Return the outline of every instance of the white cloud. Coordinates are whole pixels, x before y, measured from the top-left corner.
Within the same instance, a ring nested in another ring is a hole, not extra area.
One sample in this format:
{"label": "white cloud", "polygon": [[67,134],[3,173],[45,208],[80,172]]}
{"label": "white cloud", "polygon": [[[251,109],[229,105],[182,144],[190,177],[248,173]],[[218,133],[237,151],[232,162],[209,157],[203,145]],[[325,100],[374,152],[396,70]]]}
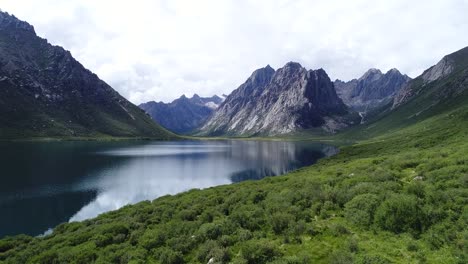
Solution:
{"label": "white cloud", "polygon": [[264,0],[258,1],[236,0],[207,0],[191,1],[165,0],[157,1],[143,0],[139,1],[45,0],[0,0],[1,8],[34,25],[37,33],[54,44],[60,45],[71,51],[75,57],[135,104],[151,100],[171,101],[183,94],[189,95],[196,93],[206,96],[230,92],[242,83],[255,69],[269,64],[276,68],[283,66],[287,61],[297,61],[309,68],[324,68],[332,79],[338,78],[346,80],[358,77],[370,67],[380,68],[385,71],[395,67],[413,77],[417,76],[426,68],[434,64],[444,55],[468,45],[468,35],[467,0],[427,0],[407,1],[403,0],[381,1],[359,0],[348,1],[330,0],[311,1],[303,0]]}

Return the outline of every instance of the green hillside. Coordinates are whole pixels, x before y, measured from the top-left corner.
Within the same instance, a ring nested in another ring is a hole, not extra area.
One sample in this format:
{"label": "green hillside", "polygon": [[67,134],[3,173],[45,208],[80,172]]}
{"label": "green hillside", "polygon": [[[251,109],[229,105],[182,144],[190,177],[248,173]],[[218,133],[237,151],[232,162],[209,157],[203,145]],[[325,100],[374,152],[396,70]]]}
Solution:
{"label": "green hillside", "polygon": [[[350,130],[336,137],[369,137],[355,144],[343,147],[338,155],[320,161],[315,165],[281,176],[200,190],[194,190],[173,196],[167,196],[133,205],[81,222],[61,224],[51,235],[39,238],[17,236],[0,240],[0,262],[5,263],[285,263],[468,263],[468,116],[466,69],[456,69],[451,75],[420,88],[418,95],[400,107],[357,129]],[[440,92],[457,90],[441,98]]]}

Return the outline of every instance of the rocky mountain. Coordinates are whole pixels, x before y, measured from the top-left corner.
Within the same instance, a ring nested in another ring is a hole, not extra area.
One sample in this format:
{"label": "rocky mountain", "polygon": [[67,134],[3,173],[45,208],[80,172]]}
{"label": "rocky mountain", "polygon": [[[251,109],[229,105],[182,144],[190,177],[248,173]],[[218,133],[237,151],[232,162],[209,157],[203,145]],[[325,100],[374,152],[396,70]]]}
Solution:
{"label": "rocky mountain", "polygon": [[229,135],[240,136],[263,135],[274,135],[290,133],[305,129],[320,128],[331,133],[361,120],[355,115],[350,114],[347,107],[337,95],[333,84],[323,69],[313,70],[307,70],[298,63],[290,62],[276,71],[269,66],[256,70],[242,85],[232,92],[208,120],[200,129],[200,135]]}
{"label": "rocky mountain", "polygon": [[[405,103],[418,94],[423,91],[428,90],[433,86],[436,86],[440,81],[450,77],[465,73],[465,79],[466,75],[468,63],[468,47],[443,57],[437,64],[424,71],[418,78],[404,86],[395,97],[393,104],[393,109]],[[443,89],[441,87],[437,96],[441,99],[451,96],[457,95],[466,90],[466,78],[463,86],[460,84],[454,85],[450,83],[446,84]],[[464,83],[461,79],[459,83]]]}
{"label": "rocky mountain", "polygon": [[[395,96],[392,104],[383,111],[381,111],[369,120],[364,126],[360,126],[352,129],[359,135],[373,136],[384,133],[392,132],[396,133],[403,128],[415,124],[424,120],[431,119],[434,124],[442,123],[448,120],[458,120],[452,124],[455,127],[441,127],[442,133],[448,136],[459,127],[466,127],[468,123],[467,107],[468,95],[468,47],[467,47],[444,57],[435,65],[427,69],[419,76],[405,84]],[[420,130],[423,131],[427,129],[428,125],[421,125]],[[441,140],[440,138],[432,138],[433,142]]]}
{"label": "rocky mountain", "polygon": [[121,96],[107,84],[73,58],[70,52],[58,46],[54,46],[36,35],[33,26],[7,13],[0,11],[0,138],[49,137],[95,137],[108,136],[131,137],[148,137],[164,139],[174,137],[174,135],[153,122],[144,112]]}
{"label": "rocky mountain", "polygon": [[412,79],[406,75],[401,74],[397,69],[392,69],[384,74],[379,69],[369,69],[362,77],[346,82],[337,79],[334,83],[338,95],[343,101],[347,105],[351,108],[362,113],[365,113],[372,110],[392,102],[394,97],[403,86]]}
{"label": "rocky mountain", "polygon": [[153,119],[164,127],[174,132],[184,134],[192,131],[202,125],[203,123],[224,100],[219,96],[207,97],[201,97],[196,94],[192,98],[188,98],[184,95],[170,103],[158,102],[151,101],[138,106],[148,113]]}

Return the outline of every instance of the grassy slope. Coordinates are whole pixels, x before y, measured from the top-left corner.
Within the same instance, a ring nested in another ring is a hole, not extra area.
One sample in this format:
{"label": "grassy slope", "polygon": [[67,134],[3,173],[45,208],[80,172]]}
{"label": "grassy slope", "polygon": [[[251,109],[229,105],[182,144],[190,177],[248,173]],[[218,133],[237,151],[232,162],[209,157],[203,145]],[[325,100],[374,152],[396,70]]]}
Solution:
{"label": "grassy slope", "polygon": [[450,109],[399,130],[390,132],[352,146],[343,147],[339,155],[321,161],[316,165],[282,176],[201,190],[194,190],[174,196],[168,196],[126,207],[83,222],[66,224],[57,227],[52,235],[42,238],[33,238],[22,236],[0,240],[0,262],[9,263],[139,263],[207,263],[210,258],[238,263],[353,263],[467,263],[468,209],[468,105],[454,103]]}

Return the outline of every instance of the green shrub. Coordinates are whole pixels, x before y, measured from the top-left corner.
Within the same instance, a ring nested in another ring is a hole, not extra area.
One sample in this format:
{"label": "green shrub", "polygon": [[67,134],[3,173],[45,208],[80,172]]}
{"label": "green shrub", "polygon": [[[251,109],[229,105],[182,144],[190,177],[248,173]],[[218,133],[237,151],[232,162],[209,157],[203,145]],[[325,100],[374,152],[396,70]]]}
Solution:
{"label": "green shrub", "polygon": [[15,247],[15,245],[13,241],[1,240],[0,241],[0,253],[5,252]]}
{"label": "green shrub", "polygon": [[415,252],[419,250],[419,248],[417,244],[418,243],[416,243],[412,241],[410,242],[409,242],[407,246],[407,250],[410,251]]}
{"label": "green shrub", "polygon": [[375,222],[380,228],[397,233],[412,231],[418,233],[423,229],[422,220],[424,218],[423,213],[417,201],[417,197],[408,195],[396,194],[384,201],[378,208],[375,215]]}
{"label": "green shrub", "polygon": [[330,264],[352,264],[353,262],[353,257],[351,253],[347,251],[343,250],[339,250],[332,252],[332,254],[330,256]]}
{"label": "green shrub", "polygon": [[359,257],[356,262],[356,264],[389,264],[392,263],[388,260],[380,256],[376,255],[365,255],[360,257]]}
{"label": "green shrub", "polygon": [[340,236],[350,234],[349,230],[344,226],[341,224],[333,224],[332,226],[331,224],[330,230],[332,235],[337,237]]}
{"label": "green shrub", "polygon": [[229,254],[226,248],[221,247],[216,241],[208,240],[210,241],[207,241],[198,248],[197,253],[197,259],[202,263],[207,263],[212,257],[216,264],[217,263],[225,263],[230,260],[229,259]]}
{"label": "green shrub", "polygon": [[180,252],[176,251],[173,250],[167,247],[163,247],[163,248],[158,249],[156,253],[157,259],[163,264],[181,264],[185,263],[183,257],[183,256]]}
{"label": "green shrub", "polygon": [[355,224],[365,227],[369,227],[373,222],[374,214],[376,209],[379,204],[379,200],[376,194],[363,194],[355,196],[350,202],[346,203],[344,212],[345,218]]}
{"label": "green shrub", "polygon": [[289,224],[293,222],[295,218],[291,215],[287,213],[274,213],[270,218],[270,224],[274,233],[277,234],[282,234],[285,229],[288,228]]}
{"label": "green shrub", "polygon": [[32,263],[47,264],[56,264],[60,263],[58,254],[56,252],[52,251],[46,251],[37,256],[33,258]]}
{"label": "green shrub", "polygon": [[214,240],[218,238],[218,237],[222,235],[222,226],[218,223],[206,223],[201,226],[200,227],[197,233],[197,234],[202,240],[202,241],[210,239]]}
{"label": "green shrub", "polygon": [[145,248],[149,250],[153,248],[155,248],[164,244],[167,236],[165,232],[158,230],[150,230],[152,229],[148,230],[143,234],[139,240],[139,244]]}
{"label": "green shrub", "polygon": [[266,239],[261,240],[252,240],[247,242],[242,245],[241,250],[241,255],[243,259],[245,259],[248,264],[266,263],[271,261],[277,257],[281,256],[280,252],[278,248],[274,243]]}
{"label": "green shrub", "polygon": [[359,245],[357,239],[355,237],[351,237],[348,241],[348,247],[349,251],[355,253],[359,251]]}
{"label": "green shrub", "polygon": [[238,208],[231,214],[231,218],[233,222],[239,225],[243,228],[253,231],[260,229],[265,223],[265,214],[264,210],[259,207],[252,205],[245,205]]}

